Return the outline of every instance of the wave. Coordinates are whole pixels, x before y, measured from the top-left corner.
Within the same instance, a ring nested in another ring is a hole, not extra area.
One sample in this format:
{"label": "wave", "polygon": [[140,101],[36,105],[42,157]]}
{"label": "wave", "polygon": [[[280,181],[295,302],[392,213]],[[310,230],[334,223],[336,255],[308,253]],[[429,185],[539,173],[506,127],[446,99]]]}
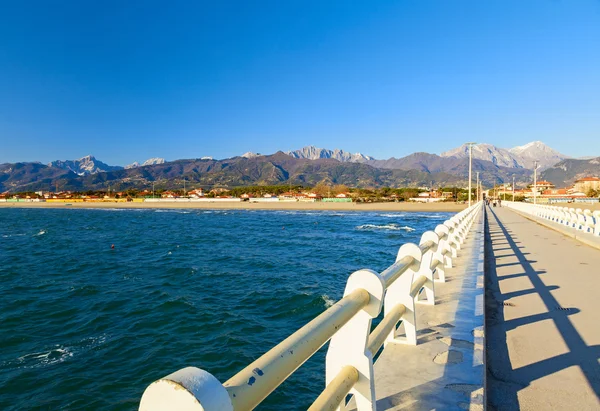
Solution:
{"label": "wave", "polygon": [[402,231],[409,231],[407,232],[415,231],[415,229],[411,227],[407,226],[402,226],[395,224],[386,224],[382,225],[370,224],[365,224],[363,225],[357,226],[356,229],[361,230],[379,230]]}
{"label": "wave", "polygon": [[71,358],[76,354],[94,349],[108,341],[108,337],[105,333],[100,335],[84,338],[75,343],[71,346],[65,346],[57,344],[52,348],[47,350],[27,354],[7,362],[1,365],[14,366],[27,369],[38,368],[64,362]]}
{"label": "wave", "polygon": [[153,211],[156,213],[167,213],[184,214],[190,214],[190,211],[175,210],[167,209],[157,209]]}
{"label": "wave", "polygon": [[320,296],[322,297],[321,298],[325,304],[325,307],[328,308],[335,304],[335,301],[330,298],[325,294]]}
{"label": "wave", "polygon": [[453,213],[429,213],[425,214],[415,214],[414,217],[423,218],[428,218],[443,219],[447,219]]}
{"label": "wave", "polygon": [[56,346],[59,348],[54,348],[48,351],[37,352],[24,355],[16,359],[15,363],[22,366],[24,368],[36,368],[63,362],[64,361],[73,356],[73,352],[67,347]]}

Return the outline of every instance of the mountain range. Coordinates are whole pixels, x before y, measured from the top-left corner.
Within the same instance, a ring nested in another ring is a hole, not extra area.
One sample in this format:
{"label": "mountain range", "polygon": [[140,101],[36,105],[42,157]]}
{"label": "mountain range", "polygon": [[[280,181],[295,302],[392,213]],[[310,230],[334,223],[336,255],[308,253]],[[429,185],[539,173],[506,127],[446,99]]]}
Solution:
{"label": "mountain range", "polygon": [[137,162],[124,166],[111,166],[103,162],[98,160],[93,155],[88,155],[76,160],[59,160],[53,161],[48,164],[49,167],[57,168],[71,171],[76,174],[81,176],[103,172],[114,171],[124,169],[128,169],[150,165],[161,164],[166,161],[162,158],[152,158],[145,161],[141,164]]}
{"label": "mountain range", "polygon": [[[538,161],[538,166],[543,170],[569,157],[549,147],[540,141],[535,141],[524,145],[508,149],[500,148],[490,144],[474,144],[472,150],[472,158],[488,161],[500,167],[534,169],[534,161]],[[323,158],[332,158],[342,162],[357,162],[370,164],[376,167],[391,168],[401,168],[406,169],[406,164],[412,162],[413,155],[398,159],[393,157],[385,160],[377,160],[371,156],[360,153],[353,154],[339,149],[329,150],[308,146],[298,150],[285,152],[296,158],[314,159]],[[439,165],[444,163],[438,158],[456,158],[463,159],[469,157],[469,144],[464,144],[454,149],[444,152],[439,156],[427,153],[414,153],[429,155],[428,159],[435,162]]]}
{"label": "mountain range", "polygon": [[230,187],[250,185],[266,185],[291,184],[314,185],[321,182],[359,187],[366,187],[428,185],[433,181],[443,185],[455,185],[463,182],[462,178],[446,173],[427,173],[414,170],[390,170],[380,169],[361,163],[342,162],[332,159],[298,159],[281,152],[272,155],[247,158],[241,156],[223,160],[204,160],[200,159],[180,160],[142,167],[82,175],[78,175],[71,171],[36,163],[0,164],[0,191],[33,191],[54,189],[79,191],[92,190],[106,190],[109,186],[114,190],[123,190],[129,188],[148,189],[155,183],[157,188],[183,188],[184,178],[190,188],[192,185],[206,187]]}
{"label": "mountain range", "polygon": [[[0,164],[0,191],[20,191],[45,190],[59,186],[61,190],[76,190],[105,189],[110,185],[113,189],[148,188],[153,183],[165,188],[180,187],[184,179],[188,182],[205,187],[220,186],[228,187],[249,185],[292,184],[312,185],[322,181],[333,184],[343,184],[360,187],[443,185],[466,185],[468,178],[468,146],[464,145],[439,155],[421,152],[402,157],[379,160],[367,155],[339,150],[322,149],[310,146],[298,150],[265,155],[248,152],[240,156],[221,160],[204,157],[200,159],[180,160],[167,162],[161,158],[152,158],[140,164],[136,162],[126,166],[110,166],[89,155],[78,160],[54,161],[46,165],[39,163],[14,163]],[[509,149],[502,149],[489,144],[478,144],[473,146],[473,179],[477,173],[486,186],[514,180],[523,184],[531,182],[533,162],[537,160],[540,167],[539,177],[553,182],[558,186],[563,186],[584,175],[600,175],[600,158],[583,159],[571,159],[538,141]]]}
{"label": "mountain range", "polygon": [[312,146],[308,146],[301,149],[293,151],[289,151],[285,152],[292,157],[315,160],[316,159],[329,158],[337,160],[341,162],[357,162],[362,163],[371,160],[375,160],[373,157],[359,153],[353,154],[339,149],[331,150],[319,148]]}

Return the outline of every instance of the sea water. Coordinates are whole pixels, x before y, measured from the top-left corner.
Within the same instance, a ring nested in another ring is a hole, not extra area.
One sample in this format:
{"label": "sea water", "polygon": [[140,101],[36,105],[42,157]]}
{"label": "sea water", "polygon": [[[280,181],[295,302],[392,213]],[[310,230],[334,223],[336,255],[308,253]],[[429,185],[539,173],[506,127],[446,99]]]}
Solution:
{"label": "sea water", "polygon": [[[0,209],[0,410],[45,409],[89,410],[93,409],[136,410],[145,387],[153,381],[186,366],[195,366],[213,373],[222,383],[340,299],[348,276],[354,271],[365,267],[380,271],[393,263],[400,244],[418,242],[420,235],[450,217],[450,213],[281,211],[122,209]],[[324,347],[276,390],[257,408],[263,410],[306,409],[324,388]]]}

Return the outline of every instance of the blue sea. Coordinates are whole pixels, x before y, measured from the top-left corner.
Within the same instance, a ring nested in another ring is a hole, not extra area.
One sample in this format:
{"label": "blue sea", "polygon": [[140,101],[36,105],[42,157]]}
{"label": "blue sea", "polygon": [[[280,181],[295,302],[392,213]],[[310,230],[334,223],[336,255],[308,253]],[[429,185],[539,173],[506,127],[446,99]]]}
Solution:
{"label": "blue sea", "polygon": [[[45,410],[136,410],[145,387],[153,381],[188,365],[203,368],[223,382],[340,299],[348,276],[357,269],[368,268],[380,271],[393,263],[400,244],[418,241],[420,235],[450,217],[452,213],[253,211],[234,210],[74,209],[0,209],[0,410],[40,409]],[[324,347],[260,405],[259,410],[306,409],[324,388]]]}

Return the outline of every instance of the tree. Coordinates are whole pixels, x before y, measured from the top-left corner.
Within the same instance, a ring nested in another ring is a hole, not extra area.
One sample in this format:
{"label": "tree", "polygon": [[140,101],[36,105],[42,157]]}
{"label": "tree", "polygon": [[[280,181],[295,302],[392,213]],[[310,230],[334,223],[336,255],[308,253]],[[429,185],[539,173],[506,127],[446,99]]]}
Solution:
{"label": "tree", "polygon": [[349,192],[349,188],[346,185],[340,184],[339,185],[335,185],[332,190],[333,194],[336,195],[340,194],[347,193]]}
{"label": "tree", "polygon": [[410,199],[418,196],[418,190],[414,189],[415,190],[406,189],[408,190],[404,190],[402,194],[404,200],[406,201],[410,200]]}
{"label": "tree", "polygon": [[316,194],[317,194],[321,196],[325,196],[329,195],[331,188],[330,186],[322,182],[320,182],[314,187],[312,191]]}

